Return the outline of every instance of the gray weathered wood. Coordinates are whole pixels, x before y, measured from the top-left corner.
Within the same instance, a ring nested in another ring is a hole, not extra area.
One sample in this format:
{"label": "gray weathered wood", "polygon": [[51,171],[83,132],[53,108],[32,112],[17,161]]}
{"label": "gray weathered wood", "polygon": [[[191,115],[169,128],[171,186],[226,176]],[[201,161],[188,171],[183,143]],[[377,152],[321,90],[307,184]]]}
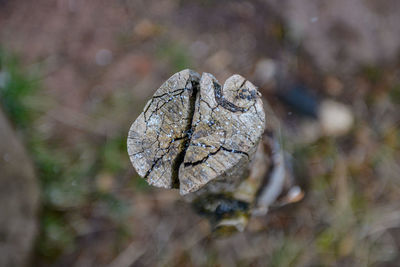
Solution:
{"label": "gray weathered wood", "polygon": [[183,160],[183,152],[185,148],[185,144],[189,138],[194,106],[198,84],[200,78],[198,74],[190,70],[184,70],[175,74],[170,78],[157,90],[152,98],[146,105],[143,111],[131,126],[128,138],[128,152],[132,163],[139,175],[147,179],[148,183],[157,187],[172,188],[178,186],[178,169],[180,164]]}
{"label": "gray weathered wood", "polygon": [[132,163],[139,175],[146,178],[150,185],[167,188],[179,188],[182,195],[197,192],[202,189],[211,192],[232,192],[248,174],[249,163],[253,158],[265,126],[265,115],[260,94],[255,86],[240,75],[232,75],[222,87],[211,74],[205,73],[201,76],[192,70],[184,70],[170,77],[155,93],[135,122],[131,126],[128,139],[128,150]]}
{"label": "gray weathered wood", "polygon": [[[174,75],[159,88],[145,107],[143,112],[131,126],[128,139],[128,149],[132,163],[138,173],[152,185],[167,188],[177,188],[200,214],[207,216],[217,232],[228,232],[233,229],[243,231],[250,215],[264,215],[279,197],[278,205],[297,201],[303,197],[299,188],[292,187],[293,181],[285,165],[282,151],[275,137],[275,129],[279,128],[279,124],[269,106],[265,102],[266,116],[261,96],[253,84],[240,75],[232,75],[222,87],[212,74],[204,73],[200,75],[190,70],[184,70]],[[281,193],[286,192],[286,196]]]}
{"label": "gray weathered wood", "polygon": [[192,124],[193,134],[186,152],[183,164],[180,167],[179,173],[181,194],[191,193],[202,189],[212,192],[233,192],[248,171],[249,162],[253,158],[264,129],[265,116],[260,95],[255,86],[240,75],[234,75],[227,80],[222,88],[211,74],[205,73],[201,76],[200,90],[197,96],[195,113]]}

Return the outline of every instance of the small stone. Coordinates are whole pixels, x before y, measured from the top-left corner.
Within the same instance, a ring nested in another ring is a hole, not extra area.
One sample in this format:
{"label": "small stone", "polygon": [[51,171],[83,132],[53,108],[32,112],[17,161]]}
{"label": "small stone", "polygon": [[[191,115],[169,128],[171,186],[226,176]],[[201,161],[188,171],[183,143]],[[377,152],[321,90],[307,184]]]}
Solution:
{"label": "small stone", "polygon": [[341,136],[347,134],[353,125],[354,121],[354,117],[352,112],[350,108],[344,104],[340,103],[330,100],[325,100],[321,105],[319,109],[319,119],[320,123],[323,133],[329,136],[336,136],[334,137]]}

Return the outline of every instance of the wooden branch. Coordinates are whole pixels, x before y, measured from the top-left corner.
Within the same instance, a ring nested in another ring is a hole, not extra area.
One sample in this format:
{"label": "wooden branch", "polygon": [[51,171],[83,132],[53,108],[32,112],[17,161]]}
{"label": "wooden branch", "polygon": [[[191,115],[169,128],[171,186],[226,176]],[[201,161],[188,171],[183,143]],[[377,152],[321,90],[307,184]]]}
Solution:
{"label": "wooden branch", "polygon": [[249,163],[253,158],[262,134],[264,130],[265,116],[260,95],[255,86],[240,75],[234,75],[228,79],[222,87],[211,74],[205,73],[201,76],[190,70],[184,70],[174,75],[159,88],[145,107],[143,112],[131,126],[128,139],[128,151],[133,165],[139,174],[146,179],[151,185],[167,188],[179,188],[182,195],[195,192],[201,190],[211,192],[233,192],[248,172]]}
{"label": "wooden branch", "polygon": [[[193,205],[199,213],[207,215],[211,220],[214,227],[232,227],[239,230],[243,229],[252,210],[267,211],[272,198],[277,198],[280,193],[274,189],[281,190],[283,181],[282,171],[284,167],[281,150],[276,148],[273,136],[273,120],[269,119],[266,130],[265,115],[261,95],[253,84],[240,75],[232,75],[222,87],[213,75],[207,73],[199,74],[190,70],[184,70],[171,76],[155,93],[142,112],[130,128],[128,139],[128,151],[132,163],[139,175],[143,177],[152,185],[165,188],[177,188]],[[272,186],[270,191],[265,189],[265,185]],[[272,180],[265,179],[271,172]],[[266,137],[262,138],[265,130]],[[279,168],[274,168],[275,163]]]}

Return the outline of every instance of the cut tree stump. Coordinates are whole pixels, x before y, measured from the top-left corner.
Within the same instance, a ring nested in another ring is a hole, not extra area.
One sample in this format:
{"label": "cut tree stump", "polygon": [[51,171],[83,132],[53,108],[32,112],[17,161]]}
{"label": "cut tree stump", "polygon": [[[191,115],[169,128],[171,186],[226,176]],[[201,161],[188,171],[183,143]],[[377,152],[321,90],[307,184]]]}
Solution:
{"label": "cut tree stump", "polygon": [[[156,92],[146,105],[143,111],[131,126],[128,138],[128,152],[132,163],[139,175],[145,178],[150,185],[171,189],[179,189],[181,195],[191,202],[198,212],[209,217],[215,228],[221,227],[242,230],[246,224],[248,215],[254,210],[265,212],[270,204],[271,197],[276,199],[283,188],[285,172],[280,150],[273,138],[273,127],[272,120],[267,123],[261,95],[252,83],[240,75],[232,75],[222,87],[213,75],[207,73],[199,74],[191,70],[184,70],[171,76]],[[277,179],[264,179],[274,170]],[[274,194],[262,188],[273,184]],[[264,202],[257,202],[258,197]],[[280,167],[274,169],[273,164]]]}

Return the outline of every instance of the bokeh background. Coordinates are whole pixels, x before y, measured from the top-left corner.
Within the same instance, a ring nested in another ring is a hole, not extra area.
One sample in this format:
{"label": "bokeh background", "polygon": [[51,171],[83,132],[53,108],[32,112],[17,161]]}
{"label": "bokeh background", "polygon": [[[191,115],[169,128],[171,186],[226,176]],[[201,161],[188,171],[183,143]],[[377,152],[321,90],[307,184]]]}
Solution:
{"label": "bokeh background", "polygon": [[[357,0],[317,1],[295,0],[214,1],[210,0],[86,0],[0,0],[0,266],[351,266],[398,266],[400,262],[400,29],[400,2],[395,0]],[[234,73],[239,73],[255,83],[274,110],[280,122],[277,134],[283,147],[291,157],[295,177],[306,193],[301,202],[270,211],[268,215],[251,219],[247,231],[225,238],[213,238],[207,221],[195,214],[176,192],[151,188],[133,170],[126,151],[126,138],[129,127],[156,89],[172,74],[186,68],[213,73],[221,82]]]}

